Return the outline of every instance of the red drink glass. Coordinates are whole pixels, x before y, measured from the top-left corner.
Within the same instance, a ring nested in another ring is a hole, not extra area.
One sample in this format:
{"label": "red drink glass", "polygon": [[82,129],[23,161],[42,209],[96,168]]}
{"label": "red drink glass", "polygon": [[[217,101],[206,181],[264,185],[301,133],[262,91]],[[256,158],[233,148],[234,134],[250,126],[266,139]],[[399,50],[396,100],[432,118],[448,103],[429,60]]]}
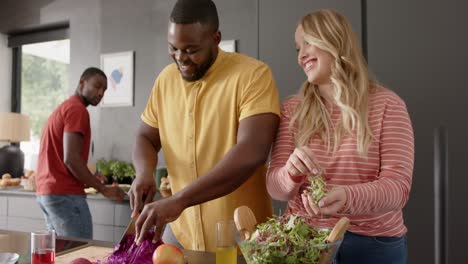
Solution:
{"label": "red drink glass", "polygon": [[55,233],[54,229],[49,231],[40,231],[31,233],[31,264],[55,264]]}

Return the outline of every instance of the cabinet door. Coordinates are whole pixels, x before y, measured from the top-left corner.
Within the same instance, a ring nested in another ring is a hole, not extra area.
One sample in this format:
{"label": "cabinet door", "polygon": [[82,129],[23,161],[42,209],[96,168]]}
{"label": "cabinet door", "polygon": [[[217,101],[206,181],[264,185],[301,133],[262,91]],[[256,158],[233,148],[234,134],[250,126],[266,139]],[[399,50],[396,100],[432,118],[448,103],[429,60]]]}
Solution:
{"label": "cabinet door", "polygon": [[6,227],[5,229],[9,230],[25,232],[30,232],[40,230],[45,230],[47,227],[44,219],[36,219],[24,217],[16,217],[8,216],[6,220],[7,220]]}
{"label": "cabinet door", "polygon": [[8,209],[7,207],[9,217],[20,217],[34,219],[43,220],[44,218],[43,214],[35,198],[36,197],[32,195],[24,196],[14,196],[12,195],[8,197]]}
{"label": "cabinet door", "polygon": [[277,0],[259,0],[259,58],[266,63],[272,68],[282,101],[288,96],[294,94],[305,80],[305,75],[297,64],[297,54],[295,46],[294,37],[295,30],[298,22],[301,18],[312,10],[323,9],[333,9],[338,11],[347,17],[352,24],[354,30],[360,37],[361,33],[361,1],[357,0],[349,0],[345,1],[335,0],[295,0],[291,1]]}
{"label": "cabinet door", "polygon": [[0,216],[6,216],[7,214],[7,197],[5,196],[0,196]]}
{"label": "cabinet door", "polygon": [[93,222],[93,238],[94,240],[109,241],[114,241],[114,226],[110,225],[94,224]]}
{"label": "cabinet door", "polygon": [[[0,215],[0,229],[7,229],[7,216]],[[0,235],[1,237],[1,233]]]}
{"label": "cabinet door", "polygon": [[439,126],[448,127],[449,145],[449,176],[450,186],[449,253],[450,263],[466,263],[466,246],[468,242],[468,230],[464,221],[468,215],[466,203],[466,190],[468,183],[466,166],[468,159],[468,123],[466,117],[468,110],[468,86],[468,34],[466,30],[468,3],[464,1],[449,0],[445,1],[409,1],[403,0],[381,1],[368,1],[368,55],[370,67],[383,84],[397,92],[406,102],[413,124],[415,132],[416,160],[410,199],[404,211],[406,223],[408,227],[409,263],[434,263],[434,182],[433,141],[434,129]]}
{"label": "cabinet door", "polygon": [[88,205],[92,216],[92,220],[93,224],[110,225],[114,225],[114,203],[110,201],[106,200],[90,199],[88,199]]}
{"label": "cabinet door", "polygon": [[114,225],[117,226],[123,227],[127,227],[131,220],[131,213],[130,204],[126,202],[125,203],[119,204],[115,204],[115,212]]}

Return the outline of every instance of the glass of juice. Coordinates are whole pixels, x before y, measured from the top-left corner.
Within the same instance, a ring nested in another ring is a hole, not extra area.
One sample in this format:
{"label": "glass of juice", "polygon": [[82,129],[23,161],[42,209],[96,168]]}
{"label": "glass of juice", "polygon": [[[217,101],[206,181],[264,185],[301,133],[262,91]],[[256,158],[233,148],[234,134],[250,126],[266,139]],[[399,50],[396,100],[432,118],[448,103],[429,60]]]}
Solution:
{"label": "glass of juice", "polygon": [[54,230],[49,230],[47,231],[39,231],[31,233],[31,264],[55,264],[55,249],[56,235]]}
{"label": "glass of juice", "polygon": [[235,224],[233,220],[224,220],[216,222],[216,264],[237,264],[237,247],[235,239],[235,234],[236,230],[235,228]]}

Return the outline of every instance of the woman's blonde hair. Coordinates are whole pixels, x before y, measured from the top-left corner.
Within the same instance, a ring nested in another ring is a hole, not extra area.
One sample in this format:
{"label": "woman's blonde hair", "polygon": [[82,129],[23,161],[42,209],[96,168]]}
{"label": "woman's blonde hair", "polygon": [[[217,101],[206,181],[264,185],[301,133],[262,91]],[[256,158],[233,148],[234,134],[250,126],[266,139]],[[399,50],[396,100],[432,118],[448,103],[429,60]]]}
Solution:
{"label": "woman's blonde hair", "polygon": [[304,30],[305,41],[331,54],[334,58],[331,68],[331,81],[333,92],[333,103],[341,109],[341,121],[332,129],[333,123],[324,103],[321,98],[318,86],[305,81],[299,93],[303,98],[291,120],[290,129],[297,123],[298,127],[296,139],[296,146],[302,146],[307,145],[313,136],[318,135],[328,145],[328,151],[336,152],[341,140],[344,135],[354,134],[357,139],[357,151],[362,156],[367,156],[368,148],[373,138],[368,118],[369,112],[368,106],[369,94],[373,82],[368,72],[367,64],[364,58],[356,35],[353,31],[349,22],[344,16],[335,11],[329,10],[319,10],[308,14],[301,19],[299,23]]}

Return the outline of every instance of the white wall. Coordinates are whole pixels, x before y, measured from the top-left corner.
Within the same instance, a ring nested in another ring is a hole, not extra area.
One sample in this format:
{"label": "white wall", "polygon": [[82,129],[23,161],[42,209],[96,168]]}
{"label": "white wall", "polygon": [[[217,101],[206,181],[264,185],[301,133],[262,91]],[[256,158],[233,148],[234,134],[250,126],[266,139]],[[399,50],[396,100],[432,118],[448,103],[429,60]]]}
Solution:
{"label": "white wall", "polygon": [[11,75],[12,75],[11,71],[12,63],[11,54],[11,50],[7,46],[7,39],[8,39],[6,35],[0,33],[0,111],[10,111],[11,99]]}

